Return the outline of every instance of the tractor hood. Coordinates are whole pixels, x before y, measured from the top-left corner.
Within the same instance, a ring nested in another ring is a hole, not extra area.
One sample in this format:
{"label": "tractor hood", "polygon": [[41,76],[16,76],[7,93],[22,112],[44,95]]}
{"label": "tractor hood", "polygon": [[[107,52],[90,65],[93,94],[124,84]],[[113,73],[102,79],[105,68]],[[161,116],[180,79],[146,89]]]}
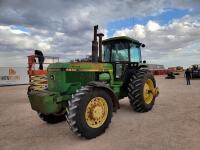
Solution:
{"label": "tractor hood", "polygon": [[67,94],[71,94],[75,92],[74,90],[80,88],[78,87],[86,85],[88,82],[92,81],[96,81],[98,77],[98,76],[102,71],[102,73],[106,72],[110,74],[114,73],[113,72],[113,69],[111,64],[106,63],[102,63],[82,62],[75,62],[71,63],[58,63],[50,64],[48,67],[48,90],[52,92],[58,92],[62,93],[63,92],[67,92]]}
{"label": "tractor hood", "polygon": [[67,63],[58,63],[60,62],[57,63],[49,64],[48,69],[62,68],[66,68],[70,65]]}
{"label": "tractor hood", "polygon": [[62,71],[77,72],[75,71],[80,72],[97,72],[112,71],[113,69],[112,70],[112,65],[108,63],[101,63],[85,62],[72,62],[70,63],[58,63],[50,64],[48,67],[48,71]]}

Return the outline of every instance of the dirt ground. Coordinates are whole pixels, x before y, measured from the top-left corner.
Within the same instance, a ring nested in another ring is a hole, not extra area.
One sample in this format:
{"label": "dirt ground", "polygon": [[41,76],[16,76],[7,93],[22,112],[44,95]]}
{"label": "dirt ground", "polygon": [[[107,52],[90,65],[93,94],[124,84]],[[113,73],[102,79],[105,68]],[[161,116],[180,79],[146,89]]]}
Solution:
{"label": "dirt ground", "polygon": [[26,95],[27,86],[18,86],[0,87],[0,149],[3,150],[56,150],[106,150],[154,150],[200,150],[200,80],[194,80],[190,82],[193,85],[187,86],[185,80],[181,76],[174,80],[167,80],[162,76],[156,77],[158,85],[160,89],[160,94],[156,101],[155,105],[152,111],[147,113],[135,113],[130,106],[127,98],[120,100],[121,108],[116,114],[115,112],[111,123],[105,134],[91,140],[87,140],[76,136],[70,131],[66,122],[59,123],[54,125],[47,124],[39,119],[36,112],[32,111]]}

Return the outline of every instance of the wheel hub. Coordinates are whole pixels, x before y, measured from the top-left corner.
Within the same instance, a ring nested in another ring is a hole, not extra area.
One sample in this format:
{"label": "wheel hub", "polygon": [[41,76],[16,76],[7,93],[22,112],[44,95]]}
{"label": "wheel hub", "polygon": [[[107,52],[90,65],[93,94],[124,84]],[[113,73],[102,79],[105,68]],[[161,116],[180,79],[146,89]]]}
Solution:
{"label": "wheel hub", "polygon": [[153,95],[154,85],[152,80],[150,79],[148,79],[145,84],[144,86],[144,90],[143,94],[144,96],[144,100],[146,104],[150,104],[152,101],[154,97]]}
{"label": "wheel hub", "polygon": [[86,109],[85,115],[86,123],[92,128],[97,128],[101,126],[106,121],[108,114],[108,107],[107,103],[105,99],[101,97],[96,97],[91,100],[90,101],[87,106]]}
{"label": "wheel hub", "polygon": [[102,117],[103,111],[102,107],[98,106],[97,106],[93,109],[92,116],[94,119],[100,119],[98,118]]}

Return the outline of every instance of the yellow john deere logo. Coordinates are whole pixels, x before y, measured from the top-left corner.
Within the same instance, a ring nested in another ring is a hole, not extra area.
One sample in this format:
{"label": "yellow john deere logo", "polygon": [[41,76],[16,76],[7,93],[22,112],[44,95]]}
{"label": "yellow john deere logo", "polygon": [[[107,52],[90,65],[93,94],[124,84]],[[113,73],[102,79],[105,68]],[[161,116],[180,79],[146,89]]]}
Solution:
{"label": "yellow john deere logo", "polygon": [[9,68],[9,75],[16,75],[16,70],[12,68]]}

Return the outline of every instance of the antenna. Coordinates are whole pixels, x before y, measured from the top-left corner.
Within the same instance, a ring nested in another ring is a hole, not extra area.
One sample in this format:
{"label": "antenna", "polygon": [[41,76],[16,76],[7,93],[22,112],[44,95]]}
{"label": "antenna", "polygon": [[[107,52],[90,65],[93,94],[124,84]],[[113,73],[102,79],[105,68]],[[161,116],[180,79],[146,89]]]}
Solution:
{"label": "antenna", "polygon": [[[136,40],[136,34],[134,30],[133,29],[132,27],[133,32],[133,36]],[[132,24],[134,28],[134,17],[132,17]]]}

